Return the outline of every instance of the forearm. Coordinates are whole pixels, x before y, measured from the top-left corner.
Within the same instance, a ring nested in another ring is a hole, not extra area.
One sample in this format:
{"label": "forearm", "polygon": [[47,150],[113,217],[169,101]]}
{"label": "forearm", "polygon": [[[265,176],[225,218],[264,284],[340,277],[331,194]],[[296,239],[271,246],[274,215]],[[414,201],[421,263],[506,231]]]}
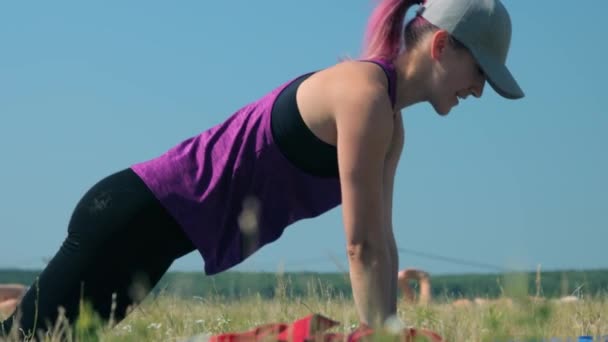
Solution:
{"label": "forearm", "polygon": [[375,326],[382,323],[389,317],[395,314],[394,296],[393,288],[396,288],[396,274],[395,265],[390,251],[386,249],[386,245],[378,242],[377,247],[369,244],[363,244],[355,246],[349,246],[348,251],[350,270],[350,276],[354,299],[361,323],[371,326]]}
{"label": "forearm", "polygon": [[388,296],[388,305],[392,312],[396,313],[397,309],[398,285],[398,278],[399,264],[397,247],[396,242],[392,233],[392,227],[393,226],[389,227],[391,233],[390,237],[387,241],[387,250],[389,251],[389,255],[391,259],[391,274],[389,290]]}

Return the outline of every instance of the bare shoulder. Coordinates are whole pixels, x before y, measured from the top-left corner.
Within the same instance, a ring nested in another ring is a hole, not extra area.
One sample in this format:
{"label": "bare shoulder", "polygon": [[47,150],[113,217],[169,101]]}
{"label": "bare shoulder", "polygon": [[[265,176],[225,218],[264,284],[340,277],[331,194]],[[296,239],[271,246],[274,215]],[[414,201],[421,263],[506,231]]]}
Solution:
{"label": "bare shoulder", "polygon": [[395,124],[394,113],[388,93],[386,76],[380,67],[372,63],[362,62],[352,62],[348,61],[337,65],[331,71],[335,72],[335,82],[330,90],[328,96],[332,105],[332,111],[336,125],[338,137],[338,151],[344,153],[354,153],[365,157],[365,162],[373,163],[372,154],[383,160],[391,144]]}
{"label": "bare shoulder", "polygon": [[383,115],[377,112],[387,112],[391,110],[391,105],[388,93],[388,81],[382,69],[374,63],[355,61],[343,61],[316,73],[307,80],[308,84],[302,84],[302,98],[306,98],[309,102],[313,102],[318,112],[322,112],[333,121],[340,120],[340,116],[347,116],[351,120],[360,113],[364,114],[365,109],[375,111],[374,115]]}
{"label": "bare shoulder", "polygon": [[377,65],[373,63],[356,61],[344,61],[333,66],[323,71],[324,75],[319,75],[325,78],[331,100],[340,103],[351,100],[365,100],[374,101],[384,99],[389,103],[388,90],[388,81],[382,69]]}
{"label": "bare shoulder", "polygon": [[388,82],[384,73],[380,67],[373,63],[352,61],[348,61],[335,65],[332,70],[334,79],[329,95],[332,106],[332,112],[334,113],[336,121],[343,120],[351,121],[354,120],[373,123],[379,128],[383,126],[388,129],[392,126],[394,112],[391,103],[388,93]]}
{"label": "bare shoulder", "polygon": [[378,86],[386,88],[388,86],[385,74],[381,67],[374,63],[352,60],[347,60],[336,64],[331,67],[326,69],[326,71],[341,79],[345,79],[363,83],[365,84]]}
{"label": "bare shoulder", "polygon": [[374,63],[355,61],[343,61],[315,73],[300,85],[297,96],[297,101],[303,120],[316,135],[323,140],[333,145],[337,144],[339,129],[350,129],[357,125],[367,126],[374,123],[376,127],[381,126],[382,132],[386,134],[385,129],[392,129],[392,108],[388,92],[388,81],[382,69]]}

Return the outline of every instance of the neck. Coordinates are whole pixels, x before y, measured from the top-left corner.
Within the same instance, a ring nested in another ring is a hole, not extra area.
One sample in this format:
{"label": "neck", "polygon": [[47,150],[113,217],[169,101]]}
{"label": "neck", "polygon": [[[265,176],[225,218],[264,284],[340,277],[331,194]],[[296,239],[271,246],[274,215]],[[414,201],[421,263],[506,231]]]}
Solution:
{"label": "neck", "polygon": [[400,54],[395,61],[395,67],[397,76],[396,103],[396,107],[400,110],[404,108],[427,100],[427,85],[421,68],[417,66],[416,60],[417,60],[416,51],[411,51],[413,52]]}

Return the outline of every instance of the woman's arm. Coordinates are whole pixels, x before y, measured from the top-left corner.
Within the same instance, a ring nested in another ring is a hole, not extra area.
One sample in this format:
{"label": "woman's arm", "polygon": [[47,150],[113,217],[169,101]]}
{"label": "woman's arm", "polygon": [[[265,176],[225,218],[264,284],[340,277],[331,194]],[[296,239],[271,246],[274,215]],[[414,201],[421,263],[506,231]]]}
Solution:
{"label": "woman's arm", "polygon": [[385,165],[384,182],[384,218],[386,233],[389,236],[387,248],[388,248],[392,257],[392,262],[393,278],[390,283],[394,285],[394,288],[390,289],[390,294],[389,303],[391,310],[396,312],[397,298],[398,288],[397,279],[399,264],[397,248],[393,233],[392,214],[394,187],[394,181],[397,168],[403,148],[404,142],[404,132],[401,112],[396,112],[392,138]]}
{"label": "woman's arm", "polygon": [[342,94],[339,106],[335,109],[337,134],[338,159],[342,192],[342,201],[343,217],[353,294],[361,323],[371,326],[381,324],[389,317],[395,314],[395,298],[393,293],[396,288],[396,272],[394,257],[394,249],[386,247],[394,245],[394,239],[386,227],[385,216],[386,195],[385,182],[385,163],[391,143],[394,123],[392,109],[385,88],[374,84],[366,85],[358,87],[351,87]]}

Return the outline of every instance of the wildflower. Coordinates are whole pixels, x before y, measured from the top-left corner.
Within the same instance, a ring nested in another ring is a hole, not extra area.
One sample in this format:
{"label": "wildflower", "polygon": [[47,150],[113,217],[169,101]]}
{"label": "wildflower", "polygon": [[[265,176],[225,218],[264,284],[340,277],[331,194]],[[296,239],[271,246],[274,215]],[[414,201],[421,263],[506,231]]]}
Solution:
{"label": "wildflower", "polygon": [[150,329],[158,329],[163,325],[160,323],[150,323],[147,328]]}

